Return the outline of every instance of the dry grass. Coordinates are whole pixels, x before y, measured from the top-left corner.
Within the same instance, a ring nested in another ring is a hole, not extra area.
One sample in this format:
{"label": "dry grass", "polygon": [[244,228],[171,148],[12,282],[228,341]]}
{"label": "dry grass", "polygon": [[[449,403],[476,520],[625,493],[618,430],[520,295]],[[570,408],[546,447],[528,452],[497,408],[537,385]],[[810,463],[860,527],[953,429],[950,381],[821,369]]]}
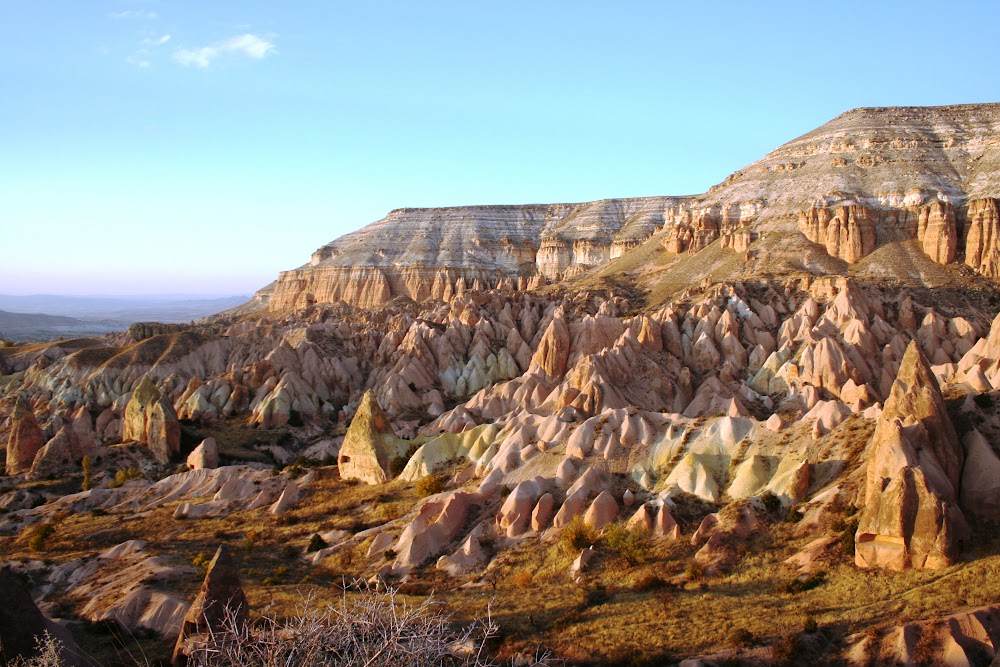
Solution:
{"label": "dry grass", "polygon": [[[545,645],[570,661],[619,661],[631,655],[688,656],[730,645],[734,633],[746,631],[765,644],[776,644],[802,632],[810,617],[821,626],[850,632],[936,617],[963,607],[996,603],[1000,591],[1000,539],[982,541],[967,554],[969,561],[941,571],[890,572],[857,570],[842,554],[832,555],[822,583],[810,590],[790,594],[788,585],[796,573],[781,563],[811,538],[794,538],[791,524],[775,523],[768,528],[770,538],[755,541],[729,574],[690,581],[683,575],[696,550],[689,543],[654,543],[645,561],[633,566],[605,548],[593,561],[584,584],[571,582],[567,572],[576,553],[567,553],[558,542],[523,541],[501,551],[485,577],[452,578],[428,564],[415,571],[404,589],[408,596],[426,595],[433,590],[463,624],[483,615],[490,602],[501,633],[499,648],[508,654]],[[369,575],[385,561],[366,559],[368,540],[355,540],[315,567],[301,558],[312,535],[340,527],[364,528],[408,511],[417,501],[415,492],[399,482],[380,487],[342,482],[333,468],[317,468],[317,480],[306,489],[297,510],[276,518],[264,509],[238,512],[226,517],[185,520],[172,519],[173,504],[138,517],[68,513],[51,521],[55,529],[41,553],[31,551],[25,536],[0,536],[0,548],[10,560],[42,558],[60,564],[132,539],[144,539],[171,564],[190,567],[196,553],[211,553],[221,543],[230,543],[239,562],[249,601],[255,610],[267,609],[279,616],[292,613],[303,592],[314,592],[320,602],[337,600],[342,582]],[[181,597],[193,597],[201,581],[196,572],[187,579],[161,584]],[[252,549],[245,548],[247,535],[255,533]],[[67,601],[71,613],[80,601]],[[984,527],[979,535],[993,534]]]}

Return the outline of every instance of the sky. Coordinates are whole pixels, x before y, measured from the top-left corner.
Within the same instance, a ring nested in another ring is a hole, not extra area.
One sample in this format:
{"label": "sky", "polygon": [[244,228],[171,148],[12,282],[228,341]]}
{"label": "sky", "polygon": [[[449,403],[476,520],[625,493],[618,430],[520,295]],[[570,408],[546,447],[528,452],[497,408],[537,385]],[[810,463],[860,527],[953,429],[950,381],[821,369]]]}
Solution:
{"label": "sky", "polygon": [[402,207],[590,201],[602,198],[699,193],[778,146],[858,106],[925,105],[1000,101],[1000,53],[986,29],[1000,20],[1000,2],[963,2],[862,2],[516,2],[308,2],[103,0],[0,0],[0,294],[248,294],[307,261],[313,249]]}

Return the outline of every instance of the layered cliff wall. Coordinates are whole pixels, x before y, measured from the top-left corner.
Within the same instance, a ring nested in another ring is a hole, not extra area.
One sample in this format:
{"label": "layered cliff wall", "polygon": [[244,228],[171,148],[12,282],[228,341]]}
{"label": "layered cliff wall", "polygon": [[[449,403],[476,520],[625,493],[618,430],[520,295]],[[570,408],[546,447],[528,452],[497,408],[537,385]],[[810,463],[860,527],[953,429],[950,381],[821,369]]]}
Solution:
{"label": "layered cliff wall", "polygon": [[745,251],[757,236],[770,230],[797,230],[836,257],[852,263],[871,253],[881,242],[916,238],[929,258],[944,265],[959,260],[986,276],[1000,277],[997,198],[1000,194],[1000,104],[855,109],[782,146],[699,196],[616,199],[579,204],[488,206],[394,210],[383,219],[317,249],[308,265],[281,274],[276,284],[257,295],[276,310],[337,301],[369,307],[397,297],[446,299],[465,290],[504,287],[522,290],[573,276],[616,258],[658,233],[669,253],[697,252],[718,240],[733,251]]}

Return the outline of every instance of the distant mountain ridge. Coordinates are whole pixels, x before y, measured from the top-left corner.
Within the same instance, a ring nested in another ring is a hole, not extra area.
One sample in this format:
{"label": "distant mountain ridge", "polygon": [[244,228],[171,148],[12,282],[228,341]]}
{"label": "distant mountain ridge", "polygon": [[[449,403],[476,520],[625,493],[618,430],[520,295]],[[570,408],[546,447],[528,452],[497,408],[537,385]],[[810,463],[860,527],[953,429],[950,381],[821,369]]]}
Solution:
{"label": "distant mountain ridge", "polygon": [[131,322],[153,320],[171,323],[188,321],[220,312],[239,305],[247,300],[245,296],[208,297],[204,298],[188,295],[166,296],[133,296],[113,297],[50,295],[0,295],[0,309],[29,314],[45,314],[88,319],[111,319],[123,322],[126,328]]}

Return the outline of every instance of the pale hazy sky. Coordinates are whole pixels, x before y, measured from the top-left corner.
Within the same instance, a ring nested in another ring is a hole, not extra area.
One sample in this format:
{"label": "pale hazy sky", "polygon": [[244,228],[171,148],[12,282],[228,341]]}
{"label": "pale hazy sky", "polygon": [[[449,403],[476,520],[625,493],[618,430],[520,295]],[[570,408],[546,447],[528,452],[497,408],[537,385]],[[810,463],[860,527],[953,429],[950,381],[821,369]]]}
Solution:
{"label": "pale hazy sky", "polygon": [[853,107],[1000,101],[1000,55],[989,33],[1000,13],[995,2],[774,2],[314,2],[0,1],[0,294],[248,293],[304,262],[315,248],[403,206],[582,201],[609,197],[698,193],[781,144]]}

